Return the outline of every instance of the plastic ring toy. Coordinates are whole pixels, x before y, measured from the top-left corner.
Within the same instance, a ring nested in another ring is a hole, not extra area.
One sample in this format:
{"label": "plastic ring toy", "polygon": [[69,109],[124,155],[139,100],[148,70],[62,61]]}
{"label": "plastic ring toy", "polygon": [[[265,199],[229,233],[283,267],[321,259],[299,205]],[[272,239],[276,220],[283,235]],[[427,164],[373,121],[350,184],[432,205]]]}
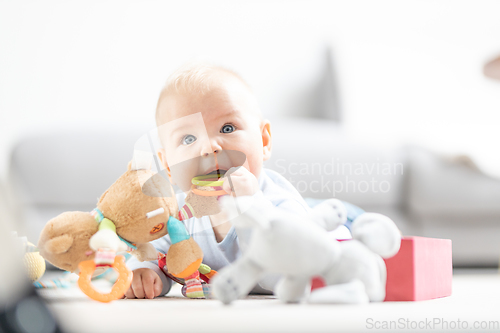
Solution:
{"label": "plastic ring toy", "polygon": [[[206,175],[194,177],[192,180],[192,184],[194,185],[201,186],[221,186],[223,185],[223,181],[219,180],[218,179],[215,174],[209,174],[211,175]],[[222,177],[225,174],[221,174]],[[208,179],[213,179],[211,180],[206,180]]]}
{"label": "plastic ring toy", "polygon": [[209,191],[198,190],[194,184],[191,189],[192,192],[197,195],[204,196],[220,196],[229,194],[227,192],[223,190]]}
{"label": "plastic ring toy", "polygon": [[84,261],[79,264],[80,274],[78,281],[78,285],[82,292],[94,300],[106,303],[122,298],[125,293],[129,288],[132,281],[133,273],[125,266],[125,258],[120,255],[115,257],[113,265],[111,267],[119,273],[119,277],[113,286],[111,291],[105,295],[94,288],[91,282],[92,275],[96,268],[95,260],[90,260]]}

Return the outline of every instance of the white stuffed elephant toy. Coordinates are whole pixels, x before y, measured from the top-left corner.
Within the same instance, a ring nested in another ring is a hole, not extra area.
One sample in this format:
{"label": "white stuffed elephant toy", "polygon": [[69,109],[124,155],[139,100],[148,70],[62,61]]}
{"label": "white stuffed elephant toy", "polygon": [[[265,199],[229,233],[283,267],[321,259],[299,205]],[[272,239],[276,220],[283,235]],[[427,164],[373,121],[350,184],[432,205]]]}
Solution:
{"label": "white stuffed elephant toy", "polygon": [[[401,240],[401,234],[392,220],[385,216],[373,213],[364,213],[354,220],[351,227],[352,240],[339,242],[328,233],[346,222],[346,209],[341,201],[334,199],[327,200],[314,208],[310,219],[304,219],[250,197],[223,198],[222,203],[225,210],[230,212],[236,231],[251,227],[251,237],[242,256],[232,264],[222,269],[212,282],[212,289],[216,298],[227,304],[241,297],[246,296],[264,275],[270,273],[279,273],[282,277],[273,289],[277,298],[284,302],[299,302],[303,300],[313,303],[365,303],[371,301],[383,301],[385,297],[386,269],[383,258],[389,258],[399,251]],[[311,279],[318,276],[322,277],[326,285],[309,293]]]}

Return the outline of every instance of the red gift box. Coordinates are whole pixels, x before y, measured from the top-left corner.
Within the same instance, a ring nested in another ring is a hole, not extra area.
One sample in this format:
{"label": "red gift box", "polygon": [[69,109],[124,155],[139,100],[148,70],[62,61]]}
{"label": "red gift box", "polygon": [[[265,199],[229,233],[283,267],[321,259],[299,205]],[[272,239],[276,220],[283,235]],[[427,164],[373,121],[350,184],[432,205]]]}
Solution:
{"label": "red gift box", "polygon": [[394,257],[384,260],[387,268],[386,301],[418,301],[450,296],[452,291],[452,245],[451,240],[420,237],[403,237],[400,250]]}

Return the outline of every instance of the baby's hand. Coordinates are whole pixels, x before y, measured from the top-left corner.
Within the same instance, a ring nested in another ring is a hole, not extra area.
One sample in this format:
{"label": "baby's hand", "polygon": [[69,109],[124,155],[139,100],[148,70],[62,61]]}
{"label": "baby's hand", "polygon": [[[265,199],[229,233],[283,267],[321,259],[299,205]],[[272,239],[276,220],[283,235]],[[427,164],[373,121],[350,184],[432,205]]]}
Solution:
{"label": "baby's hand", "polygon": [[138,268],[133,271],[133,279],[130,287],[124,295],[128,298],[147,298],[151,299],[157,296],[159,296],[163,288],[163,284],[160,278],[157,273],[153,270],[149,268]]}
{"label": "baby's hand", "polygon": [[224,177],[223,190],[230,194],[234,196],[249,196],[253,195],[257,192],[259,188],[257,178],[249,171],[245,167],[241,166],[231,168],[227,171]]}

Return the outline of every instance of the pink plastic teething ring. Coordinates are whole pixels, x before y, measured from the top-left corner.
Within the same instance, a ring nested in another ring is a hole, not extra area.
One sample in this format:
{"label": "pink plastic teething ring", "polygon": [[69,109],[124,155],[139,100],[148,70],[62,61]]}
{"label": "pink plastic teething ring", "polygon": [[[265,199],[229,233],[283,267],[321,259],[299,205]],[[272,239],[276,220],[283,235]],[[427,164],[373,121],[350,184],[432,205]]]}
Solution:
{"label": "pink plastic teething ring", "polygon": [[229,194],[225,191],[221,189],[222,190],[210,191],[205,191],[197,189],[195,185],[192,185],[191,190],[194,194],[202,196],[218,196],[225,195]]}

